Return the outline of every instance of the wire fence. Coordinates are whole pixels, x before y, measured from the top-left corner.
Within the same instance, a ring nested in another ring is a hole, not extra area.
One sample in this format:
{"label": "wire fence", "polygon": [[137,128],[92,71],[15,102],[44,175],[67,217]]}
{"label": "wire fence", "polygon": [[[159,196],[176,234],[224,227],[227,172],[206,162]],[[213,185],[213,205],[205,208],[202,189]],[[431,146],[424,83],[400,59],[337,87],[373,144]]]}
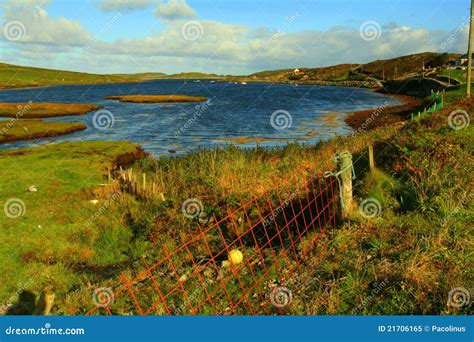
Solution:
{"label": "wire fence", "polygon": [[[171,248],[165,244],[155,246],[163,255],[153,262],[144,257],[140,271],[136,271],[133,276],[121,274],[121,283],[116,287],[98,289],[95,294],[95,307],[88,311],[88,315],[104,314],[175,315],[195,315],[260,314],[281,313],[309,277],[309,262],[325,248],[328,236],[338,220],[339,205],[339,186],[336,177],[325,178],[318,175],[305,179],[297,188],[291,185],[281,186],[249,200],[240,198],[235,208],[228,206],[214,212],[203,220],[201,216],[195,215],[192,226],[182,229],[192,229],[192,238]],[[129,178],[121,177],[127,189],[131,189]]]}

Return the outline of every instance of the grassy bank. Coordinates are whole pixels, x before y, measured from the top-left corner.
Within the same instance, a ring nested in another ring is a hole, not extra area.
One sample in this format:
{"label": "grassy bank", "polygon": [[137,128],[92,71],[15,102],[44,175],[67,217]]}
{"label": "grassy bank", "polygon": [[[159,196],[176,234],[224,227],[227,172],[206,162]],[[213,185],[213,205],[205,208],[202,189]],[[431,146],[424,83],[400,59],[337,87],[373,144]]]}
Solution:
{"label": "grassy bank", "polygon": [[[98,196],[93,193],[93,189],[100,189],[106,174],[106,169],[118,164],[127,164],[132,158],[143,155],[137,146],[126,143],[92,142],[89,143],[64,143],[29,149],[0,151],[0,163],[5,166],[0,172],[0,186],[2,190],[0,201],[3,209],[0,218],[1,231],[0,236],[1,243],[0,254],[3,262],[2,285],[0,296],[3,311],[8,309],[4,306],[11,302],[16,303],[19,287],[37,295],[47,283],[52,286],[59,297],[58,312],[68,312],[64,302],[68,293],[82,287],[87,288],[87,283],[95,278],[84,272],[74,271],[83,263],[107,262],[106,252],[111,256],[119,255],[122,249],[109,245],[126,243],[127,227],[114,226],[114,233],[96,229],[86,225],[86,222],[100,207],[90,202]],[[30,307],[19,306],[16,313],[27,313]],[[30,192],[32,185],[37,191]]]}
{"label": "grassy bank", "polygon": [[75,122],[44,122],[43,120],[35,119],[23,119],[21,120],[10,120],[0,121],[0,143],[10,142],[20,140],[38,139],[40,138],[53,137],[70,133],[81,130],[86,129],[86,125]]}
{"label": "grassy bank", "polygon": [[79,115],[83,115],[89,112],[97,110],[101,108],[101,106],[89,104],[75,104],[53,103],[0,103],[0,117],[23,118],[40,118],[55,117]]}

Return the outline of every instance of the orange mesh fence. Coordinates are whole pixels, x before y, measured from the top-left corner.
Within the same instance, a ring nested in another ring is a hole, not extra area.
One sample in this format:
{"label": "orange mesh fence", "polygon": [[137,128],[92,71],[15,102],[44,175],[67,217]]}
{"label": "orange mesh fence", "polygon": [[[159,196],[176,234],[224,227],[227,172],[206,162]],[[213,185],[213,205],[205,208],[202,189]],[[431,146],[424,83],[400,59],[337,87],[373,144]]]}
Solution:
{"label": "orange mesh fence", "polygon": [[193,237],[172,249],[165,245],[156,245],[162,256],[153,263],[143,257],[143,265],[133,276],[122,274],[120,284],[109,293],[98,294],[99,301],[87,314],[191,315],[264,314],[283,313],[285,307],[306,281],[311,272],[309,264],[325,246],[331,227],[335,226],[338,214],[339,200],[338,182],[336,178],[311,177],[301,189],[278,188],[248,200],[239,197],[237,208],[226,206],[214,212],[204,221],[197,218],[192,223]]}

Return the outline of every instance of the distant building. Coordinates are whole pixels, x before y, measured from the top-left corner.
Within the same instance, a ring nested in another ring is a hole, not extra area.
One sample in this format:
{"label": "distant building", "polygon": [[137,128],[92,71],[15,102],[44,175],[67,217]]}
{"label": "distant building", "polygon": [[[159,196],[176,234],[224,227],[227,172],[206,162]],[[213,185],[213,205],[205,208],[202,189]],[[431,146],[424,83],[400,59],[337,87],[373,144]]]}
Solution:
{"label": "distant building", "polygon": [[297,68],[298,69],[294,69],[293,73],[295,74],[293,75],[303,75],[304,73],[305,72],[301,71]]}
{"label": "distant building", "polygon": [[[460,57],[456,59],[455,64],[456,67],[467,67],[468,60],[468,56],[469,55],[465,54]],[[474,58],[474,53],[472,55]],[[474,65],[474,63],[470,64],[473,65]]]}

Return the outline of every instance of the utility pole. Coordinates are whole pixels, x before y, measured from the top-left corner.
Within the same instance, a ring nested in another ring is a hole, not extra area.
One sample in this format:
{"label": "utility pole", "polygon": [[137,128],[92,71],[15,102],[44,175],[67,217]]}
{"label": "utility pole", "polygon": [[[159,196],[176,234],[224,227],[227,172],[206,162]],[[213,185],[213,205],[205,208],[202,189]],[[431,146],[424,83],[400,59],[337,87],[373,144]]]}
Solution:
{"label": "utility pole", "polygon": [[474,16],[474,0],[471,0],[470,24],[469,36],[468,45],[468,63],[467,70],[466,91],[466,98],[470,98],[471,94],[471,85],[472,53],[472,37],[474,34],[473,18]]}

